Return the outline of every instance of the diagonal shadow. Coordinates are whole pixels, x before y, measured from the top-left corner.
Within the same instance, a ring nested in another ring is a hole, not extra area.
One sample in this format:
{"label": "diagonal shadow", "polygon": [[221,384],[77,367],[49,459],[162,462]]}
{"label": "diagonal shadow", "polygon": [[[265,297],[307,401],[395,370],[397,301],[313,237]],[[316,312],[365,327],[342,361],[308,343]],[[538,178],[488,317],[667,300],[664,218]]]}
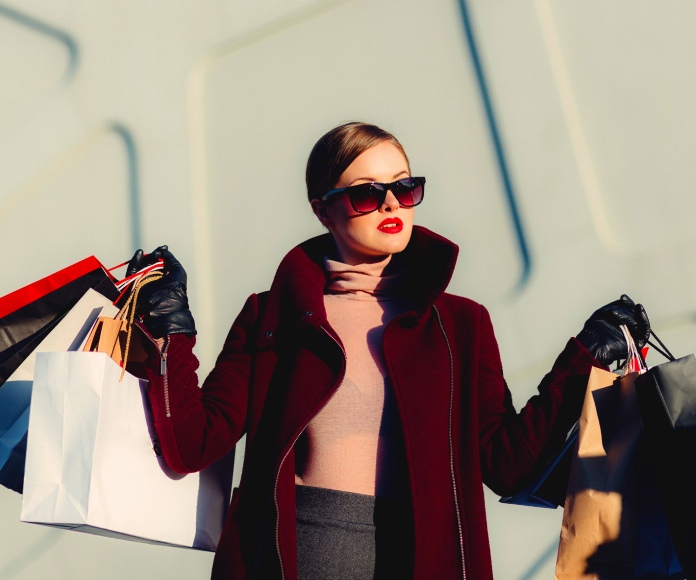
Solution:
{"label": "diagonal shadow", "polygon": [[11,580],[18,577],[25,569],[54,547],[60,541],[60,535],[57,530],[48,529],[41,537],[18,553],[0,568],[0,577],[4,580]]}
{"label": "diagonal shadow", "polygon": [[532,261],[526,235],[518,207],[516,195],[512,184],[505,153],[488,85],[480,57],[469,11],[467,0],[458,0],[462,23],[479,90],[484,108],[486,122],[488,126],[503,187],[516,238],[522,266],[522,272],[514,291],[518,293],[526,287],[532,271]]}
{"label": "diagonal shadow", "polygon": [[68,66],[62,80],[66,83],[70,82],[75,76],[79,62],[79,47],[77,41],[71,36],[65,32],[53,26],[33,17],[0,3],[0,16],[3,16],[19,24],[27,27],[38,33],[48,36],[59,42],[64,46],[68,53]]}

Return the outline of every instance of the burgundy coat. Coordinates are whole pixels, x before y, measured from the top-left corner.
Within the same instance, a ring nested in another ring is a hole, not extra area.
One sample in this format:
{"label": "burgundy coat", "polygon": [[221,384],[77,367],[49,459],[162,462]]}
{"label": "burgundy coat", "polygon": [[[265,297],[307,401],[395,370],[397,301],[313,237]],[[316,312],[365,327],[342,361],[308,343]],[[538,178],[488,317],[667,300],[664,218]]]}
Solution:
{"label": "burgundy coat", "polygon": [[[590,368],[598,364],[574,338],[569,342],[539,386],[539,392],[517,413],[503,377],[499,351],[487,309],[471,300],[445,293],[456,261],[458,246],[425,228],[415,227],[406,253],[406,289],[416,308],[393,319],[383,333],[383,353],[402,424],[409,478],[414,536],[413,569],[415,578],[465,578],[480,580],[493,578],[482,483],[501,496],[518,492],[533,468],[546,460],[579,415]],[[340,385],[346,364],[342,344],[327,321],[323,300],[325,277],[322,258],[332,251],[332,240],[327,233],[297,246],[283,258],[269,292],[250,296],[230,331],[213,370],[199,389],[193,336],[171,335],[163,352],[167,371],[158,359],[149,360],[150,400],[164,458],[171,468],[182,473],[200,470],[230,451],[243,434],[248,435],[240,487],[234,490],[232,502],[214,560],[212,578],[296,578],[294,445],[304,428]]]}

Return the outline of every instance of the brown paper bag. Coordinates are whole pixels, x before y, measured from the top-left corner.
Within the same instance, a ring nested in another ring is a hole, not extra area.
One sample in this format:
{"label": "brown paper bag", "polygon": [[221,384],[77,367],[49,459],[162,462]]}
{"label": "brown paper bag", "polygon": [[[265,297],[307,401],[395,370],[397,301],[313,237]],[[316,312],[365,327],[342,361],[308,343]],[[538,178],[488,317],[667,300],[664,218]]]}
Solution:
{"label": "brown paper bag", "polygon": [[99,317],[95,323],[83,347],[83,351],[106,353],[118,364],[122,367],[121,379],[126,370],[138,377],[145,378],[143,364],[148,355],[143,345],[143,340],[148,340],[134,323],[135,311],[138,294],[142,286],[163,277],[160,272],[152,272],[145,275],[135,283],[128,298],[115,317]]}
{"label": "brown paper bag", "polygon": [[572,463],[562,523],[555,575],[556,580],[633,578],[638,511],[638,480],[636,476],[638,443],[643,429],[634,388],[634,380],[638,373],[634,372],[622,376],[594,367],[591,372],[579,424],[579,434]]}
{"label": "brown paper bag", "polygon": [[[141,363],[146,360],[147,355],[142,345],[140,333],[136,326],[130,324],[128,320],[108,317],[99,317],[94,325],[83,350],[93,352],[102,352],[107,354],[118,364],[123,367],[125,359],[130,372],[130,363]],[[131,337],[128,341],[128,331],[131,326]]]}

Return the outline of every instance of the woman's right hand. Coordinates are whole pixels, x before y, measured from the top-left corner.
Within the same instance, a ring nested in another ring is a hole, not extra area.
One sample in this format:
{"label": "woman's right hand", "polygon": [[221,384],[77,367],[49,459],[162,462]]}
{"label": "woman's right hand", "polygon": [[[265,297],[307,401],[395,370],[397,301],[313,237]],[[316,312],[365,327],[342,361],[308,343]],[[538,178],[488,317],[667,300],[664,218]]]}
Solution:
{"label": "woman's right hand", "polygon": [[196,335],[195,323],[189,307],[186,288],[187,282],[187,275],[182,265],[168,249],[168,245],[162,245],[149,254],[145,256],[140,248],[136,251],[127,268],[126,275],[129,275],[148,265],[155,263],[159,258],[164,261],[163,277],[142,286],[139,292],[136,307],[136,314],[141,315],[143,323],[152,336],[157,339],[173,334]]}

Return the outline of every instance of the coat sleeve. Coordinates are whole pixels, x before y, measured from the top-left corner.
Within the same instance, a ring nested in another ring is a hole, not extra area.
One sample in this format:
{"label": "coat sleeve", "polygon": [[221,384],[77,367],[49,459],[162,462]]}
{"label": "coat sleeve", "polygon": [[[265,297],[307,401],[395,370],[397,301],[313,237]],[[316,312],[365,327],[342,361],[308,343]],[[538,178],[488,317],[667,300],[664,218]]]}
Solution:
{"label": "coat sleeve", "polygon": [[249,393],[250,372],[259,308],[259,296],[251,295],[231,328],[214,367],[200,388],[197,373],[199,362],[193,351],[195,337],[180,334],[170,335],[160,356],[150,356],[147,362],[147,372],[150,383],[148,392],[155,426],[163,456],[168,466],[177,472],[188,473],[203,469],[230,451],[244,433]]}
{"label": "coat sleeve", "polygon": [[575,338],[570,339],[550,370],[543,378],[538,388],[538,394],[534,396],[517,412],[513,404],[511,393],[504,379],[499,350],[488,311],[481,305],[478,353],[478,404],[479,438],[481,465],[484,482],[491,490],[500,495],[511,495],[520,490],[526,483],[526,479],[535,466],[547,461],[564,440],[568,431],[579,416],[590,371],[593,366],[601,366]]}

